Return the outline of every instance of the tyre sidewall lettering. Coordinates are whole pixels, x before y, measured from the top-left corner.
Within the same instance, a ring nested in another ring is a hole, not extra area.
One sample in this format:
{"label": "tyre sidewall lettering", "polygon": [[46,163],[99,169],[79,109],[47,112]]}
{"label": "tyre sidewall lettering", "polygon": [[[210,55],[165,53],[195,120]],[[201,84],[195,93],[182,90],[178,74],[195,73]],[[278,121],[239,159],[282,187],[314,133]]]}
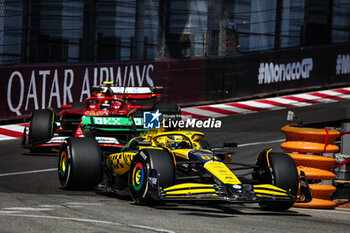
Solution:
{"label": "tyre sidewall lettering", "polygon": [[66,143],[63,150],[60,154],[60,161],[62,156],[62,155],[65,151],[66,155],[66,160],[67,158],[66,167],[66,171],[64,176],[63,177],[60,173],[60,166],[59,169],[59,175],[61,182],[62,187],[64,188],[68,186],[69,180],[71,176],[71,162],[72,162],[70,150],[70,146],[67,144]]}
{"label": "tyre sidewall lettering", "polygon": [[145,151],[140,151],[140,153],[141,159],[142,157],[144,161],[147,161],[148,160],[148,156],[143,152]]}
{"label": "tyre sidewall lettering", "polygon": [[[144,151],[142,151],[138,154],[141,156],[135,156],[134,159],[133,164],[133,169],[134,170],[130,171],[131,187],[130,187],[134,197],[132,198],[136,199],[145,198],[146,194],[147,196],[148,188],[148,174],[150,166],[149,163],[149,159],[147,155]],[[134,184],[133,186],[135,177],[134,176],[136,171],[138,164],[141,164],[143,168],[143,178],[142,185],[137,189],[135,189]]]}
{"label": "tyre sidewall lettering", "polygon": [[146,198],[145,197],[148,192],[148,175],[149,167],[149,163],[147,163],[146,166],[146,170],[147,174],[146,172],[147,177],[144,178],[146,178],[145,181],[145,188],[144,192],[142,196],[142,198]]}

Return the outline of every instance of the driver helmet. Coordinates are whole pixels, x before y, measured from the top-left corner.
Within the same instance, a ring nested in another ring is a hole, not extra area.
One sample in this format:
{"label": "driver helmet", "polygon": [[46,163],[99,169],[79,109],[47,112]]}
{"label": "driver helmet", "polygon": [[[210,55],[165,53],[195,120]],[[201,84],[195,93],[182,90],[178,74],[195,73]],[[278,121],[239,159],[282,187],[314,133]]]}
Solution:
{"label": "driver helmet", "polygon": [[174,149],[178,149],[176,148],[180,145],[179,144],[176,140],[170,139],[168,139],[167,143],[167,147],[173,150]]}

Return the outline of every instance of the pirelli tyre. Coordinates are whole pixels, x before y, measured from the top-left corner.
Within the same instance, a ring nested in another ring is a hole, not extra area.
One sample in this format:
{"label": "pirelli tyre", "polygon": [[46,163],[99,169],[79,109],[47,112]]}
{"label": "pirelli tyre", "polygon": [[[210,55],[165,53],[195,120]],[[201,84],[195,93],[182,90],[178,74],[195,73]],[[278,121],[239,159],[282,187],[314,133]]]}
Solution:
{"label": "pirelli tyre", "polygon": [[[263,168],[253,174],[253,179],[257,179],[261,182],[258,183],[269,183],[288,191],[295,197],[297,196],[299,183],[298,178],[298,172],[295,164],[292,158],[287,154],[283,153],[271,152],[269,154],[266,150],[266,153],[260,154],[258,159],[257,164]],[[263,210],[284,211],[292,207],[295,201],[291,200],[289,201],[262,201],[258,203]],[[269,156],[265,156],[267,152]]]}
{"label": "pirelli tyre", "polygon": [[58,177],[62,188],[65,189],[80,189],[78,190],[92,189],[99,184],[102,179],[102,158],[99,146],[94,138],[67,138],[65,142],[62,144],[58,160]]}
{"label": "pirelli tyre", "polygon": [[[29,133],[28,137],[30,146],[36,146],[36,145],[44,143],[50,140],[53,136],[55,124],[54,119],[55,121],[55,114],[53,110],[51,109],[44,109],[42,110],[36,110],[32,113],[31,120],[29,126]],[[38,147],[31,147],[30,150],[32,152],[43,152],[48,151],[52,148]]]}
{"label": "pirelli tyre", "polygon": [[175,167],[172,155],[168,151],[164,150],[156,149],[145,149],[140,151],[135,155],[130,167],[129,176],[129,191],[132,198],[137,204],[151,204],[157,202],[157,190],[150,190],[148,183],[150,179],[159,177],[159,187],[164,188],[169,187],[175,184]]}

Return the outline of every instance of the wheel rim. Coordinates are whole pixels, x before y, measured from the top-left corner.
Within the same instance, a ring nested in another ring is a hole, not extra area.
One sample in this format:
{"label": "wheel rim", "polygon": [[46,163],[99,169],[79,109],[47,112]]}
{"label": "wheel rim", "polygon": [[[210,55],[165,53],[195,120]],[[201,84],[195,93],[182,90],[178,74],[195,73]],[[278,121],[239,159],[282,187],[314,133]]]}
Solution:
{"label": "wheel rim", "polygon": [[133,170],[132,179],[132,184],[133,188],[135,191],[139,191],[141,188],[143,184],[144,180],[144,169],[142,164],[141,163],[137,163],[134,168]]}
{"label": "wheel rim", "polygon": [[68,162],[67,155],[65,151],[64,150],[61,154],[60,159],[60,173],[61,177],[65,177],[68,169]]}

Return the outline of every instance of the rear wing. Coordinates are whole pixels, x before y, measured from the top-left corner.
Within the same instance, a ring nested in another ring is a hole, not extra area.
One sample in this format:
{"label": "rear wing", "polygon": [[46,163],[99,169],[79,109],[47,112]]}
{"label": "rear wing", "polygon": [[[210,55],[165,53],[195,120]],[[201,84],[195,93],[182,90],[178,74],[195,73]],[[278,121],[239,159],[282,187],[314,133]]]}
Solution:
{"label": "rear wing", "polygon": [[126,87],[114,86],[113,87],[111,83],[105,83],[99,86],[94,86],[93,89],[93,95],[100,95],[111,96],[120,98],[125,99],[133,99],[137,100],[146,99],[158,98],[161,97],[161,94],[163,87],[159,86],[151,87]]}

